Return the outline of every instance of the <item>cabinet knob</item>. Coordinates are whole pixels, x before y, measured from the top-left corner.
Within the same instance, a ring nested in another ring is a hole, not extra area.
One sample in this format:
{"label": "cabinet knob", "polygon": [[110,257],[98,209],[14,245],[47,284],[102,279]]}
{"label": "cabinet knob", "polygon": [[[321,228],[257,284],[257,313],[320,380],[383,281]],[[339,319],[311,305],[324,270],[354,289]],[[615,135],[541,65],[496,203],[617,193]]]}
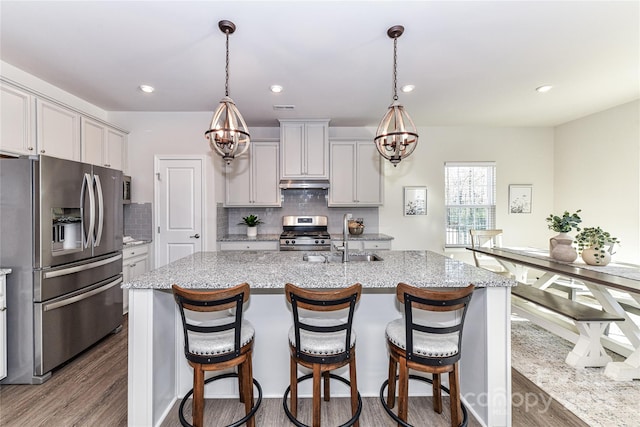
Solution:
{"label": "cabinet knob", "polygon": [[41,152],[39,153],[44,154],[45,152],[45,150],[43,149],[39,151]]}
{"label": "cabinet knob", "polygon": [[136,267],[137,264],[131,264],[130,267]]}
{"label": "cabinet knob", "polygon": [[28,147],[29,152],[30,151],[33,151],[34,148],[32,147]]}

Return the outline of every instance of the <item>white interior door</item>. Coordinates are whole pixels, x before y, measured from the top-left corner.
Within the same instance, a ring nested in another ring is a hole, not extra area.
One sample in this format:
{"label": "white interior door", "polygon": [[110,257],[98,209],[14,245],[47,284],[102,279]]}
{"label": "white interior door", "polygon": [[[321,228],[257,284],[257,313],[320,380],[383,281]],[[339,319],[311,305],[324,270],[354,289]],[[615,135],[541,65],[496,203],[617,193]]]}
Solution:
{"label": "white interior door", "polygon": [[155,163],[155,189],[157,220],[156,241],[156,268],[165,265],[183,257],[203,250],[205,232],[204,221],[206,204],[204,198],[203,171],[204,159],[196,156],[192,157],[167,156],[163,157],[156,156]]}

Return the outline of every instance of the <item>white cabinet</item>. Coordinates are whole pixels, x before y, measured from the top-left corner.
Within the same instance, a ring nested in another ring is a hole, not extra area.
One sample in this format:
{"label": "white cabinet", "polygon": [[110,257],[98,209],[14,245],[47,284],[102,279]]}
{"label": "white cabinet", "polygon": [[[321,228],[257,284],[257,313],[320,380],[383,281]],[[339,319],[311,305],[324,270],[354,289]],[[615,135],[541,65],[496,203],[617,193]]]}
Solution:
{"label": "white cabinet", "polygon": [[230,165],[226,166],[225,173],[225,206],[281,206],[281,200],[279,186],[279,142],[254,141],[251,145],[248,154],[235,158]]}
{"label": "white cabinet", "polygon": [[59,104],[41,99],[36,99],[37,115],[36,125],[37,131],[36,135],[38,150],[38,154],[45,154],[49,156],[66,159],[80,161],[81,157],[79,132],[80,128],[80,114]]}
{"label": "white cabinet", "polygon": [[383,204],[384,177],[382,159],[372,141],[356,140],[331,140],[330,145],[330,184],[328,206],[379,206]]}
{"label": "white cabinet", "polygon": [[[392,240],[358,240],[349,240],[348,245],[350,251],[363,251],[386,250],[392,250]],[[336,240],[332,240],[332,245],[343,246],[343,240]]]}
{"label": "white cabinet", "polygon": [[[150,270],[148,249],[150,248],[148,244],[143,244],[143,245],[124,247],[123,250],[123,282],[127,282],[149,271]],[[129,289],[123,289],[123,313],[128,312],[128,295]]]}
{"label": "white cabinet", "polygon": [[35,125],[35,98],[29,93],[16,88],[10,85],[0,83],[0,152],[8,154],[25,155],[36,154],[36,145],[34,129]]}
{"label": "white cabinet", "polygon": [[123,170],[126,134],[114,129],[103,123],[82,116],[81,123],[82,161],[96,165],[121,170]]}
{"label": "white cabinet", "polygon": [[328,179],[329,171],[328,128],[329,120],[280,120],[281,150],[281,179]]}
{"label": "white cabinet", "polygon": [[233,242],[219,242],[219,251],[231,251],[254,250],[279,250],[279,241],[237,241]]}

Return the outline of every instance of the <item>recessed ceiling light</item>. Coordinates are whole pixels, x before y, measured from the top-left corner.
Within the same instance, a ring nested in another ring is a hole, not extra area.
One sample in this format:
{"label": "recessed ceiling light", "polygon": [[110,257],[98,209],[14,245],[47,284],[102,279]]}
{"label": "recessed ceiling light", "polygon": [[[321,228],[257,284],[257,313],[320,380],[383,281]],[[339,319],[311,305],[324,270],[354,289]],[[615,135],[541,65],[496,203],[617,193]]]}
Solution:
{"label": "recessed ceiling light", "polygon": [[271,92],[275,93],[279,93],[283,91],[283,87],[280,85],[271,85],[270,88]]}
{"label": "recessed ceiling light", "polygon": [[404,93],[408,93],[413,91],[415,89],[415,85],[409,84],[401,87],[401,91]]}
{"label": "recessed ceiling light", "polygon": [[146,93],[151,93],[155,91],[155,88],[149,85],[143,85],[145,84],[139,86],[139,88],[140,90]]}
{"label": "recessed ceiling light", "polygon": [[537,92],[541,93],[545,93],[549,91],[554,87],[550,85],[542,85],[544,86],[537,87],[536,90]]}

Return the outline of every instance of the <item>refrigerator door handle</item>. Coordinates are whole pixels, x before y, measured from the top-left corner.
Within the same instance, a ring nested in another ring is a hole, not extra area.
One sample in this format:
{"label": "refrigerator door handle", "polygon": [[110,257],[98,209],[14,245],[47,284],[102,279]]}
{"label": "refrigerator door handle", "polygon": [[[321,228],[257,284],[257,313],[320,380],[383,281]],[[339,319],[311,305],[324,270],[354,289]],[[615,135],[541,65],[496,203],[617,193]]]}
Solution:
{"label": "refrigerator door handle", "polygon": [[90,242],[90,238],[93,234],[94,229],[95,225],[95,200],[93,192],[91,189],[91,176],[89,173],[85,173],[84,176],[81,193],[81,207],[84,207],[84,203],[85,195],[88,194],[89,198],[90,213],[89,214],[89,227],[85,230],[83,226],[83,237],[84,247],[88,249]]}
{"label": "refrigerator door handle", "polygon": [[112,257],[97,261],[82,265],[61,269],[53,271],[43,272],[43,278],[46,279],[62,276],[88,270],[101,266],[109,264],[118,260],[123,259],[122,254],[119,254]]}
{"label": "refrigerator door handle", "polygon": [[95,188],[97,193],[98,203],[98,210],[97,229],[94,235],[94,248],[100,245],[103,230],[104,220],[104,207],[103,203],[104,201],[102,188],[100,178],[98,175],[94,175]]}
{"label": "refrigerator door handle", "polygon": [[43,307],[43,311],[50,311],[56,309],[78,302],[105,291],[119,284],[123,281],[122,277],[118,277],[117,279],[111,282],[99,287],[72,297],[63,299],[59,301],[46,304]]}

